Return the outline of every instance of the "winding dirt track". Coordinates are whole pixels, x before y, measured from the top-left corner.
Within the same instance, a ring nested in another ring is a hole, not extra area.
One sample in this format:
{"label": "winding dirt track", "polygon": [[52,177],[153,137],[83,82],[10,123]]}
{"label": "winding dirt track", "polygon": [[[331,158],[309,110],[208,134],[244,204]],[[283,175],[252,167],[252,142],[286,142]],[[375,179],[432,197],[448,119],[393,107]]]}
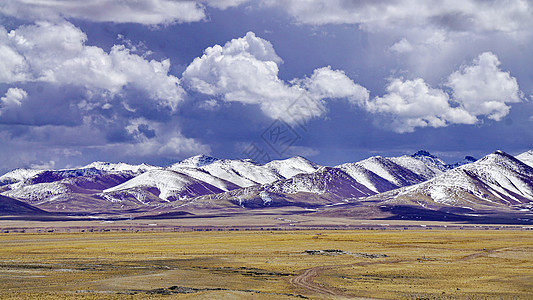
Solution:
{"label": "winding dirt track", "polygon": [[[412,261],[414,260],[385,260],[387,261],[365,262],[361,262],[352,264],[338,265],[332,265],[315,267],[303,270],[299,275],[295,277],[290,279],[290,281],[294,286],[306,289],[313,292],[326,295],[354,298],[347,295],[341,290],[337,288],[325,286],[314,282],[314,278],[318,277],[322,271],[335,268],[343,268],[357,266],[364,266],[382,264],[388,264]],[[368,298],[358,298],[361,299],[370,299]]]}
{"label": "winding dirt track", "polygon": [[491,249],[484,249],[483,251],[468,255],[459,260],[460,261],[465,261],[477,258],[483,256],[488,256],[495,253],[502,252],[510,250],[514,250],[523,247],[503,247],[505,248]]}
{"label": "winding dirt track", "polygon": [[[353,296],[346,295],[341,289],[325,286],[314,282],[314,279],[319,276],[322,271],[335,268],[343,268],[357,266],[365,266],[381,264],[390,264],[404,262],[417,261],[413,259],[407,260],[401,260],[386,260],[370,262],[361,262],[352,264],[336,265],[331,265],[315,267],[303,270],[298,276],[290,279],[290,281],[294,286],[306,289],[313,292],[321,294],[342,297],[348,297],[353,298]],[[513,248],[498,248],[500,249],[485,250],[468,255],[456,261],[464,261],[479,258],[477,257],[486,256],[499,251],[507,250]],[[368,298],[356,298],[359,299],[370,299]]]}
{"label": "winding dirt track", "polygon": [[301,274],[293,278],[289,281],[294,285],[318,293],[328,295],[343,295],[342,291],[332,287],[327,287],[314,282],[313,279],[317,277],[320,273],[320,272],[324,270],[329,269],[336,267],[335,265],[328,266],[316,267],[304,270]]}

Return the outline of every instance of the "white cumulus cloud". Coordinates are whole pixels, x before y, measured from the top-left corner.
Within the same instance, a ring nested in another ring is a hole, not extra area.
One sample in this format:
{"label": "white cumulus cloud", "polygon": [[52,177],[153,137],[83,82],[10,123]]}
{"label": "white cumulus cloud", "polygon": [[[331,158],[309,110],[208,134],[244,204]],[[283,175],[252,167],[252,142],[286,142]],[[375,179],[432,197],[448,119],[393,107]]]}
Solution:
{"label": "white cumulus cloud", "polygon": [[449,76],[447,84],[453,91],[453,98],[458,102],[462,104],[466,110],[475,115],[486,115],[490,118],[498,121],[507,115],[510,109],[507,103],[511,103],[520,102],[523,97],[518,85],[516,78],[512,77],[509,72],[505,72],[500,69],[500,62],[497,56],[490,52],[486,52],[479,55],[474,61],[472,65],[466,66],[455,72]]}
{"label": "white cumulus cloud", "polygon": [[22,101],[27,98],[28,95],[26,91],[20,88],[9,88],[6,93],[5,96],[0,98],[0,116],[4,110],[16,107],[20,107],[22,105]]}
{"label": "white cumulus cloud", "polygon": [[463,66],[460,70],[453,73],[449,76],[446,85],[451,88],[451,95],[442,89],[432,88],[421,78],[412,80],[392,79],[387,88],[387,94],[381,97],[376,97],[367,103],[366,108],[369,112],[387,115],[393,119],[392,130],[399,132],[412,132],[418,127],[443,127],[452,124],[474,124],[478,122],[480,117],[484,116],[499,121],[509,113],[510,107],[506,103],[520,102],[523,97],[516,80],[509,72],[502,71],[499,67],[500,63],[496,55],[486,51],[478,56],[471,65]]}
{"label": "white cumulus cloud", "polygon": [[114,95],[121,92],[128,84],[145,92],[151,98],[174,109],[183,98],[184,90],[180,87],[178,78],[169,74],[170,60],[159,61],[146,59],[136,54],[132,54],[124,45],[114,45],[109,53],[98,47],[86,45],[87,37],[85,33],[70,23],[66,22],[57,23],[39,22],[34,25],[22,26],[7,33],[5,29],[0,26],[0,49],[6,50],[0,52],[0,57],[11,58],[0,60],[0,82],[5,83],[28,82],[45,82],[63,85],[72,85],[87,88],[91,94],[105,94]]}
{"label": "white cumulus cloud", "polygon": [[311,77],[301,80],[297,79],[292,82],[304,87],[312,97],[317,99],[332,98],[346,98],[353,104],[357,106],[362,106],[369,97],[369,91],[360,85],[356,84],[341,70],[332,70],[329,66],[314,70],[314,71]]}
{"label": "white cumulus cloud", "polygon": [[368,98],[368,91],[348,78],[343,72],[326,67],[315,70],[311,77],[285,82],[278,77],[279,66],[282,60],[276,53],[271,43],[257,36],[252,32],[248,32],[245,37],[231,40],[223,46],[217,45],[206,49],[203,56],[195,59],[183,73],[183,79],[189,87],[207,95],[220,96],[224,101],[259,105],[264,113],[272,118],[281,118],[291,123],[307,120],[311,118],[321,116],[325,111],[325,99],[332,98],[347,98],[354,103],[364,103]]}
{"label": "white cumulus cloud", "polygon": [[387,87],[387,94],[382,97],[377,97],[368,102],[367,109],[373,113],[387,114],[393,116],[394,124],[390,127],[394,130],[401,133],[406,132],[413,132],[416,127],[443,127],[453,123],[473,124],[477,121],[476,117],[471,115],[461,107],[451,107],[449,100],[449,96],[442,90],[429,87],[421,78],[412,80],[393,79]]}
{"label": "white cumulus cloud", "polygon": [[408,40],[404,38],[401,39],[401,40],[392,45],[389,49],[391,51],[398,53],[406,53],[410,52],[414,50],[414,48]]}

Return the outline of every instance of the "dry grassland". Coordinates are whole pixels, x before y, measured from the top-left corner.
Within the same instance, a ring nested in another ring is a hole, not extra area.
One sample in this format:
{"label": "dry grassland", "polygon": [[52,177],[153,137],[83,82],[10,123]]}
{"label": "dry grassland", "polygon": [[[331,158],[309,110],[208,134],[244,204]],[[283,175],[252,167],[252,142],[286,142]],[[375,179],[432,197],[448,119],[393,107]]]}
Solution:
{"label": "dry grassland", "polygon": [[[251,298],[255,299],[350,298],[360,297],[393,299],[397,298],[418,299],[533,299],[533,233],[524,231],[375,231],[253,231],[138,233],[0,234],[0,298],[11,299],[150,299],[155,298],[220,299]],[[309,253],[305,250],[341,250]]]}

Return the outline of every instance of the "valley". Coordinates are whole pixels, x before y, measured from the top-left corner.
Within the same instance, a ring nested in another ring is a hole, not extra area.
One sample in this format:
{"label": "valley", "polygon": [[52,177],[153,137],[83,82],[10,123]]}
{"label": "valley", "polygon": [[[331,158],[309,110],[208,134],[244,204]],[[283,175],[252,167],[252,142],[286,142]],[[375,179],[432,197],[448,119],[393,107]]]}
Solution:
{"label": "valley", "polygon": [[296,299],[356,298],[377,299],[434,299],[524,299],[533,297],[533,236],[530,232],[510,230],[493,231],[477,230],[411,230],[333,231],[323,230],[268,231],[156,232],[48,233],[32,234],[28,233],[0,234],[0,299],[141,299],[170,298],[198,299],[213,298]]}

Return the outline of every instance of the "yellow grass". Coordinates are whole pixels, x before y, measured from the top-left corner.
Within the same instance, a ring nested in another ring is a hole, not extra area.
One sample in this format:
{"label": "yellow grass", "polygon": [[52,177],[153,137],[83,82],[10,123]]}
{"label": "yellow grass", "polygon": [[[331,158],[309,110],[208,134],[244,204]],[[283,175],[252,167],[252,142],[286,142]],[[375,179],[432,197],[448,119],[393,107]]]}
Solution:
{"label": "yellow grass", "polygon": [[[529,231],[423,231],[254,231],[139,233],[0,234],[0,298],[13,299],[97,299],[208,298],[247,298],[284,299],[346,297],[436,299],[524,299],[533,298],[533,234]],[[335,249],[353,253],[334,256],[308,254],[304,250],[321,250]],[[313,278],[298,278],[304,270],[315,268]],[[388,257],[371,257],[365,254],[384,254]]]}

